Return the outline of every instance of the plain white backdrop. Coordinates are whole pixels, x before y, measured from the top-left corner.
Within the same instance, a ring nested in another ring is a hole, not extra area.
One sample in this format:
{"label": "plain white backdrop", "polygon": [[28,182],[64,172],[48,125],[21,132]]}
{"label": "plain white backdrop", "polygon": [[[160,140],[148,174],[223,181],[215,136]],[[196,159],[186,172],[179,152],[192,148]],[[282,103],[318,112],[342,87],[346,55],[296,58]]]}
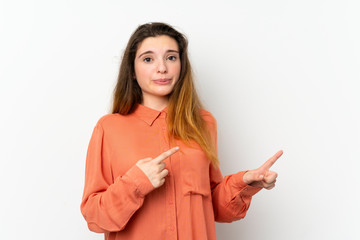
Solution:
{"label": "plain white backdrop", "polygon": [[80,1],[0,0],[0,146],[1,150],[0,181],[0,239],[103,239],[103,235],[90,232],[80,212],[80,208],[84,179],[85,157],[92,130],[99,118],[110,111],[112,89],[115,83],[122,53],[131,34],[139,24],[152,21],[163,21],[169,23],[188,36],[191,60],[194,70],[198,89],[205,106],[217,118],[219,150],[222,171],[224,175],[258,167],[278,150],[283,148],[284,154],[272,168],[279,173],[277,187],[270,191],[263,190],[255,196],[245,219],[229,224],[216,224],[218,239],[235,240],[279,239],[283,240],[324,239],[359,239],[360,190],[359,186],[360,152],[360,5],[358,0],[246,1]]}

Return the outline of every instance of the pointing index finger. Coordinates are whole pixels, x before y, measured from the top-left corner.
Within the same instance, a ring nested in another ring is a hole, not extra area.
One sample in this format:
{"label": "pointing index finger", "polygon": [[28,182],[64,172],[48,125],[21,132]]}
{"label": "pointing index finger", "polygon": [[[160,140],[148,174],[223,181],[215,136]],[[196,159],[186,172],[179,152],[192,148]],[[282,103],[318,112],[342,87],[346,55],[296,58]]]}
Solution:
{"label": "pointing index finger", "polygon": [[155,161],[156,161],[160,163],[161,162],[175,153],[179,150],[179,147],[173,147],[175,148],[171,148],[170,150],[164,152],[154,159],[152,160]]}
{"label": "pointing index finger", "polygon": [[281,150],[279,151],[273,156],[269,159],[260,167],[262,170],[266,170],[270,169],[271,166],[276,162],[278,158],[280,158],[283,153],[283,151]]}

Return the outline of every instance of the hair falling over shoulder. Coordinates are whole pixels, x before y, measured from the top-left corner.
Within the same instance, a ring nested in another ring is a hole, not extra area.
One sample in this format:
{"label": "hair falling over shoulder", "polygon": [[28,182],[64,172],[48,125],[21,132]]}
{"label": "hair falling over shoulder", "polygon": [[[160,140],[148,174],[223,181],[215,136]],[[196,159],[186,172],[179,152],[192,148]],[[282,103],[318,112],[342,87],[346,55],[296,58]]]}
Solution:
{"label": "hair falling over shoulder", "polygon": [[142,91],[135,78],[134,60],[138,46],[145,38],[166,35],[176,40],[179,47],[179,51],[181,63],[181,70],[179,79],[176,83],[172,92],[169,97],[168,112],[168,133],[171,138],[179,139],[187,143],[194,141],[199,144],[214,166],[218,166],[219,162],[217,157],[215,144],[210,135],[208,127],[200,112],[202,105],[196,91],[193,80],[191,66],[188,57],[188,42],[185,36],[167,24],[154,22],[141,25],[136,29],[130,38],[123,55],[116,86],[114,90],[112,113],[119,113],[123,115],[129,114],[135,110],[136,104],[142,103]]}

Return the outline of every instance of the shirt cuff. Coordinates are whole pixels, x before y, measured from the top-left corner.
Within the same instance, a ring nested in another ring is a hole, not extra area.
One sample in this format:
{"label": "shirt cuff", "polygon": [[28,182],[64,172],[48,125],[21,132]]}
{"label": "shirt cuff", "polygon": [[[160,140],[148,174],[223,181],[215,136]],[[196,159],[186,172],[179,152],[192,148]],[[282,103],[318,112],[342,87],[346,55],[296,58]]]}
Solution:
{"label": "shirt cuff", "polygon": [[248,171],[242,171],[235,174],[233,175],[234,185],[239,189],[241,194],[247,196],[252,196],[254,195],[262,189],[261,187],[254,187],[245,183],[243,180],[243,175]]}
{"label": "shirt cuff", "polygon": [[127,171],[126,176],[135,184],[137,191],[141,197],[143,197],[149,193],[154,190],[154,187],[148,178],[142,170],[136,165],[135,165]]}

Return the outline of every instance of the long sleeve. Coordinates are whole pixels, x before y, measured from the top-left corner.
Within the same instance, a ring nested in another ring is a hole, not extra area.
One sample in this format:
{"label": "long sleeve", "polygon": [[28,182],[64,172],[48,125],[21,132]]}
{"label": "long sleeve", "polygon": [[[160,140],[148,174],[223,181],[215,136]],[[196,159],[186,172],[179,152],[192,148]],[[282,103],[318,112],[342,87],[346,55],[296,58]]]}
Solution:
{"label": "long sleeve", "polygon": [[[245,184],[242,180],[243,171],[223,178],[219,168],[211,165],[204,151],[197,145],[191,146],[180,140],[174,139],[181,150],[164,160],[168,172],[164,185],[155,189],[148,178],[135,164],[138,160],[150,157],[155,157],[167,150],[174,144],[168,140],[167,125],[167,113],[166,109],[160,112],[146,107],[139,104],[133,113],[127,115],[115,114],[109,114],[102,117],[95,127],[90,140],[86,157],[85,180],[84,192],[81,204],[81,211],[91,231],[98,232],[103,232],[106,240],[164,239],[169,240],[183,239],[190,240],[216,240],[215,221],[229,222],[243,217],[249,207],[252,195],[259,190]],[[211,136],[216,147],[216,121],[210,113],[203,110],[202,115],[209,126]]]}
{"label": "long sleeve", "polygon": [[215,219],[216,221],[221,222],[230,222],[241,219],[245,217],[246,213],[249,208],[252,197],[254,195],[261,190],[261,188],[253,187],[243,182],[243,176],[246,171],[239,172],[235,174],[229,175],[222,179],[222,175],[219,169],[213,167],[210,172],[212,181],[212,197]]}
{"label": "long sleeve", "polygon": [[[241,219],[245,217],[246,213],[249,208],[252,197],[254,195],[261,190],[261,188],[253,187],[247,184],[243,180],[243,176],[246,171],[242,171],[235,174],[230,175],[223,177],[219,167],[215,167],[211,164],[209,173],[210,177],[210,181],[215,221],[222,222],[230,222]],[[210,113],[206,118],[209,128],[211,136],[217,150],[217,127],[216,120]]]}
{"label": "long sleeve", "polygon": [[112,174],[111,164],[107,156],[105,159],[103,150],[104,146],[104,131],[99,122],[94,129],[89,145],[86,158],[85,181],[84,191],[81,206],[81,211],[87,223],[90,230],[96,232],[107,232],[122,231],[132,216],[143,204],[145,196],[154,189],[151,183],[143,172],[135,165],[133,166],[122,176],[113,177]]}

